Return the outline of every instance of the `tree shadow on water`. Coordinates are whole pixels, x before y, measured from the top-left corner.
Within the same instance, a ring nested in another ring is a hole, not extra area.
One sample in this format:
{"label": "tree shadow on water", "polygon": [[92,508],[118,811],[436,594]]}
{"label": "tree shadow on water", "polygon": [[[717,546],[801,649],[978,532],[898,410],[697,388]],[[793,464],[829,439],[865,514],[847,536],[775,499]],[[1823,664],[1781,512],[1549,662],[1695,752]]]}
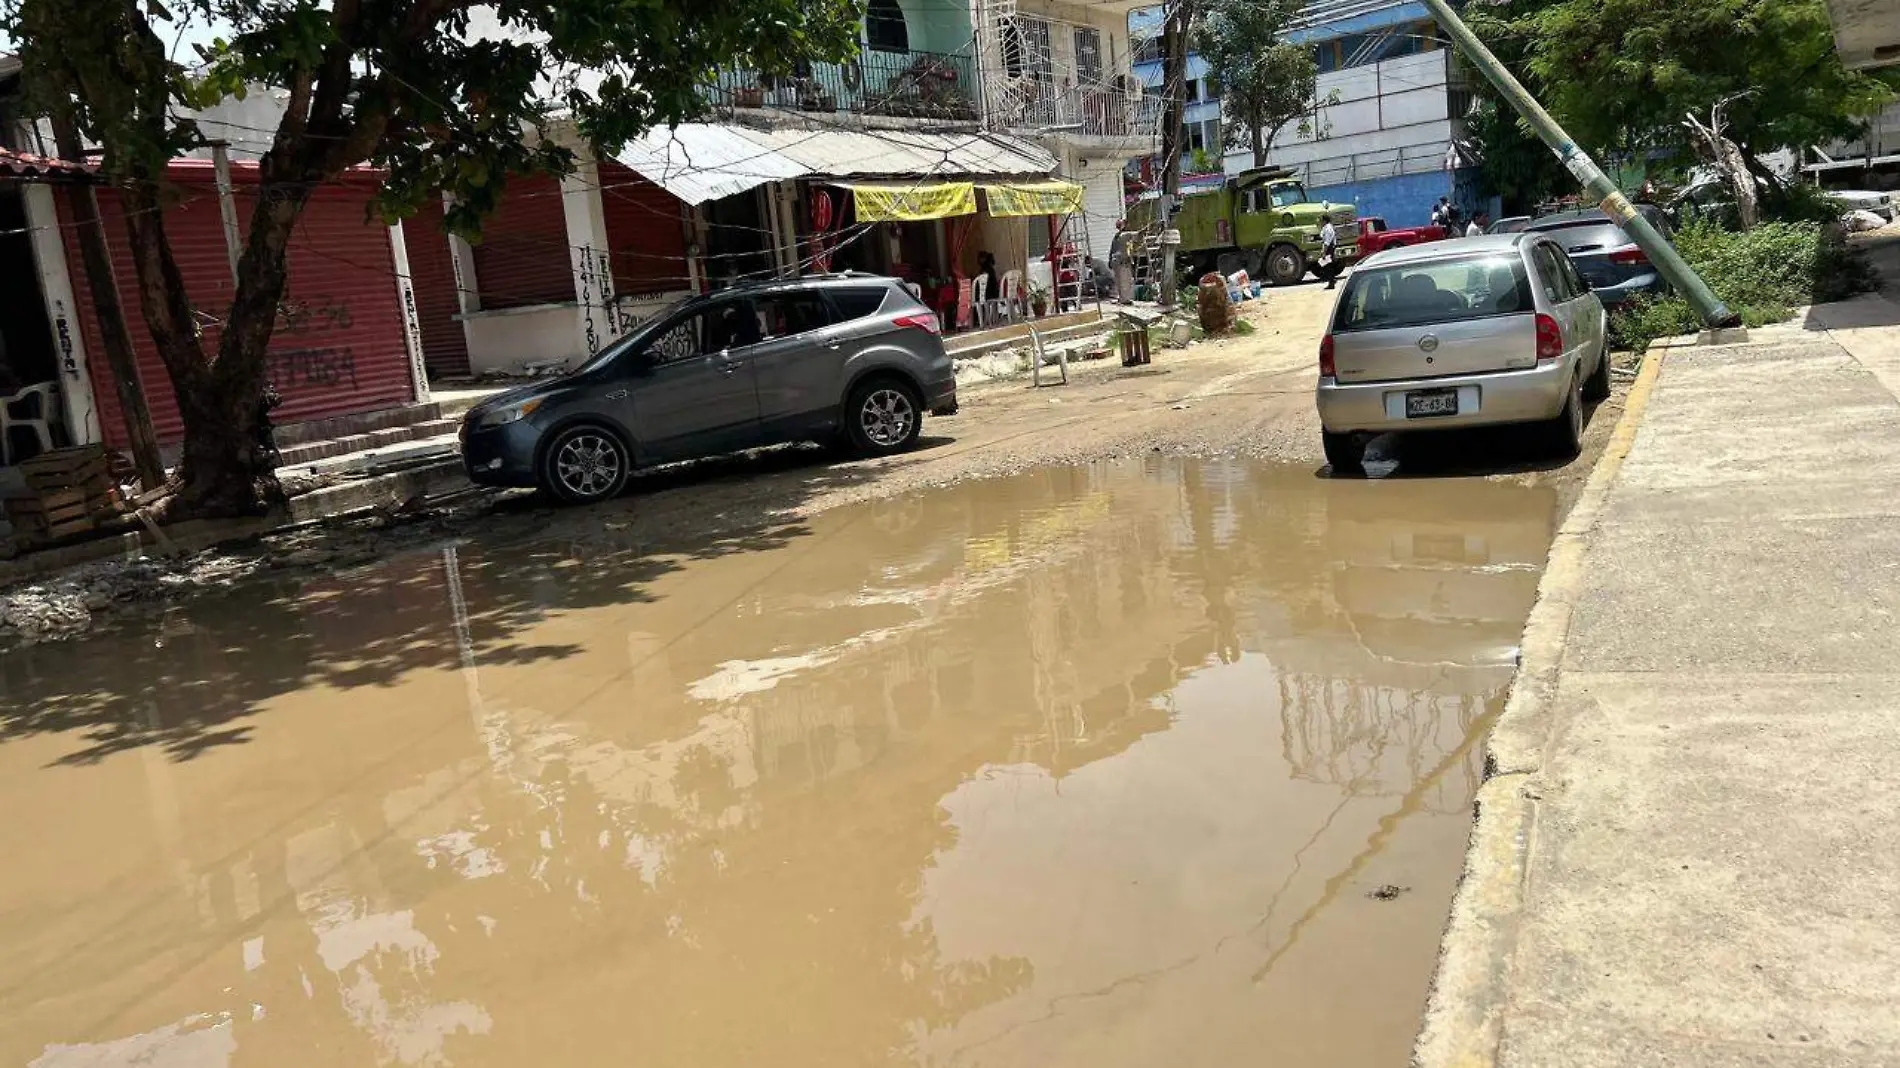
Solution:
{"label": "tree shadow on water", "polygon": [[815,465],[813,450],[783,456],[747,457],[661,471],[623,499],[591,508],[552,510],[534,499],[508,502],[437,544],[408,551],[374,565],[301,579],[256,579],[153,612],[129,614],[84,640],[22,647],[0,654],[0,745],[38,735],[71,735],[82,746],[51,761],[56,765],[90,765],[127,750],[154,747],[176,762],[253,740],[256,714],[276,697],[319,686],[348,691],[395,686],[415,671],[560,662],[583,651],[580,644],[537,642],[531,628],[559,613],[657,600],[652,584],[689,566],[729,555],[777,550],[810,533],[804,524],[783,517],[812,495],[875,477],[875,468]]}

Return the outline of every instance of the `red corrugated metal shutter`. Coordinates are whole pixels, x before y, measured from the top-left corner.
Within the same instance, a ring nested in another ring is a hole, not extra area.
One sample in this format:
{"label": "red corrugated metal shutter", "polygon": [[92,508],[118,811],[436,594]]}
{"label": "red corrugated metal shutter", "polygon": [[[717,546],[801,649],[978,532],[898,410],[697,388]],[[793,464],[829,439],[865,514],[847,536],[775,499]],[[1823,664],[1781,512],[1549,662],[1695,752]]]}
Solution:
{"label": "red corrugated metal shutter", "polygon": [[[281,317],[269,348],[269,375],[285,402],[273,417],[279,424],[402,406],[414,400],[414,389],[388,227],[367,212],[374,189],[364,180],[320,187],[307,204],[295,228],[287,256],[289,282]],[[240,214],[247,218],[251,207],[241,198]]]}
{"label": "red corrugated metal shutter", "polygon": [[[319,190],[307,207],[289,248],[287,309],[270,346],[270,374],[286,401],[273,417],[281,423],[395,407],[412,401],[414,394],[387,228],[365,215],[374,177],[356,177]],[[182,199],[164,214],[167,234],[200,324],[202,347],[214,354],[233,288],[210,166],[182,161],[171,169]],[[119,199],[107,193],[99,198],[119,291],[127,313],[140,377],[160,442],[176,442],[184,429],[168,376],[145,327]],[[126,436],[74,230],[65,228],[68,258],[102,429],[109,444],[124,448]],[[239,224],[246,231],[254,198],[255,167],[235,167]]]}
{"label": "red corrugated metal shutter", "polygon": [[[220,318],[233,292],[214,192],[208,182],[181,181],[178,201],[164,213],[167,234],[195,308]],[[167,373],[145,326],[137,281],[126,235],[123,209],[117,196],[102,188],[98,195],[99,210],[111,253],[114,275],[132,342],[137,370],[159,442],[172,443],[182,439],[182,422]],[[73,227],[64,228],[69,277],[73,286],[102,433],[110,446],[124,449],[128,442],[94,304]],[[215,321],[202,317],[204,346],[214,349],[219,335]],[[217,274],[207,275],[201,265],[208,240]],[[62,221],[68,221],[64,199],[60,197]]]}
{"label": "red corrugated metal shutter", "polygon": [[497,210],[483,223],[482,241],[474,246],[476,285],[483,310],[576,301],[575,288],[559,181],[547,176],[510,178]]}
{"label": "red corrugated metal shutter", "polygon": [[443,210],[440,202],[432,199],[413,217],[403,222],[405,241],[420,324],[426,366],[431,377],[466,377],[471,373],[464,325],[453,317],[460,311],[448,238],[443,228]]}
{"label": "red corrugated metal shutter", "polygon": [[622,164],[608,162],[600,165],[604,218],[611,251],[615,290],[619,294],[645,294],[681,291],[689,288],[685,259],[686,245],[682,223],[683,202]]}

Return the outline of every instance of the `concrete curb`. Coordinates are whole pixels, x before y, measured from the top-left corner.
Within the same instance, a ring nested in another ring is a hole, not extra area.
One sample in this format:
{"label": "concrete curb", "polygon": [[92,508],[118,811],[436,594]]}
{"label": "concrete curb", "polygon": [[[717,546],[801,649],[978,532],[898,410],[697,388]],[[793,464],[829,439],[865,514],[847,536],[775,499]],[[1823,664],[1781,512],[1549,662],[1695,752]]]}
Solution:
{"label": "concrete curb", "polygon": [[1521,643],[1519,665],[1507,702],[1486,743],[1485,781],[1477,793],[1473,829],[1462,876],[1440,950],[1438,966],[1413,1054],[1414,1068],[1488,1068],[1496,1064],[1523,901],[1528,859],[1536,831],[1537,779],[1554,732],[1553,703],[1573,607],[1584,586],[1588,537],[1600,521],[1606,499],[1631,449],[1662,368],[1663,355],[1651,353],[1627,396],[1625,410],[1577,501],[1554,538]]}

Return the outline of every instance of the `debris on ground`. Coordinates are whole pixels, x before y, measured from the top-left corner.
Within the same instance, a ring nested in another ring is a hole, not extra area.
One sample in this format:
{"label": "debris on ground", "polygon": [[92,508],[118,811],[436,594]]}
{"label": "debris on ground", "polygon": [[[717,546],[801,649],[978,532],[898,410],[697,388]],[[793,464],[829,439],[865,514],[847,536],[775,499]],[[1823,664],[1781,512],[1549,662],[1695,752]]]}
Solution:
{"label": "debris on ground", "polygon": [[232,586],[242,580],[268,573],[329,572],[370,563],[388,554],[459,536],[464,522],[487,511],[490,495],[427,503],[411,501],[398,508],[383,508],[281,529],[253,539],[168,559],[153,556],[100,560],[65,569],[55,575],[0,591],[0,647],[67,639],[90,631],[104,614],[135,608],[162,606],[188,596]]}

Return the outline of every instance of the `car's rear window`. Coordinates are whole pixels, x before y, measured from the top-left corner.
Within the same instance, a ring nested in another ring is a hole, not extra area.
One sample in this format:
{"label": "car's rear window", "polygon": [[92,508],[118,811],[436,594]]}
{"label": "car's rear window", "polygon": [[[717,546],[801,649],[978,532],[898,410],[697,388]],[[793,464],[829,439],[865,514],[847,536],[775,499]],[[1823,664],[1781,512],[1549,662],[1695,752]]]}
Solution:
{"label": "car's rear window", "polygon": [[854,320],[876,314],[881,309],[889,289],[880,286],[868,287],[832,287],[828,292],[839,313],[839,318],[844,321]]}
{"label": "car's rear window", "polygon": [[1631,243],[1631,237],[1617,225],[1605,219],[1586,219],[1567,222],[1552,226],[1532,226],[1533,230],[1547,233],[1568,251],[1581,253],[1616,248]]}
{"label": "car's rear window", "polygon": [[1534,304],[1528,276],[1521,257],[1514,252],[1360,269],[1351,274],[1334,319],[1333,332],[1383,329],[1463,320],[1533,311]]}

